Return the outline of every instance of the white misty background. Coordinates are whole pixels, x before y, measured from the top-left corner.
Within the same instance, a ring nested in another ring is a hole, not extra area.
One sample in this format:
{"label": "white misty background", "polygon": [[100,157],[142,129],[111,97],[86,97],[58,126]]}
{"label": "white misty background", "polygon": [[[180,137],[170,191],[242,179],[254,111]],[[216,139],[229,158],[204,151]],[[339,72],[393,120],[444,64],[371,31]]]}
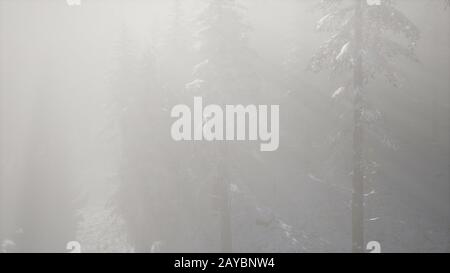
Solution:
{"label": "white misty background", "polygon": [[[74,6],[62,1],[0,0],[0,251],[5,252],[68,252],[67,242],[78,241],[83,252],[363,252],[368,242],[378,241],[383,252],[448,252],[450,248],[450,122],[450,3],[446,0],[152,0],[118,1],[84,0]],[[192,105],[194,96],[202,96],[205,104],[280,105],[280,148],[274,152],[259,152],[259,142],[174,142],[170,135],[170,109],[177,104]]]}

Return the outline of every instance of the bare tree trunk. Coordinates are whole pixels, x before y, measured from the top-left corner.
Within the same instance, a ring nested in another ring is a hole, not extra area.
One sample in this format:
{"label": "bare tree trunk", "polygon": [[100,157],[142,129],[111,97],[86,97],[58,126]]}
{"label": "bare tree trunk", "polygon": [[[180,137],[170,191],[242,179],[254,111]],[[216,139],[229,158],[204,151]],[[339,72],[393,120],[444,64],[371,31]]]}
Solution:
{"label": "bare tree trunk", "polygon": [[363,22],[362,9],[363,2],[360,0],[355,0],[355,12],[354,31],[355,37],[354,56],[355,62],[353,83],[355,95],[354,100],[354,122],[353,145],[353,174],[352,213],[352,252],[363,252],[364,238],[364,209],[363,190],[364,186],[363,153],[363,141],[364,137],[363,118],[363,72],[361,51],[363,39],[362,34],[362,26]]}

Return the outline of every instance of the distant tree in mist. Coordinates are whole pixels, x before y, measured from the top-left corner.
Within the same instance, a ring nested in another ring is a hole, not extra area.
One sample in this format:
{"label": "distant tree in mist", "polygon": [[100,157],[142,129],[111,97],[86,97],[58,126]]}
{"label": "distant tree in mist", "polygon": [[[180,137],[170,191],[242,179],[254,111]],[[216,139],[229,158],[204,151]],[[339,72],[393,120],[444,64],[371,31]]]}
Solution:
{"label": "distant tree in mist", "polygon": [[311,70],[318,72],[324,70],[329,70],[333,73],[342,77],[342,84],[332,96],[338,96],[345,92],[351,92],[353,99],[353,168],[352,175],[353,179],[352,204],[352,251],[361,253],[364,249],[364,181],[366,176],[365,171],[368,167],[365,161],[363,152],[367,126],[373,116],[366,100],[366,87],[369,81],[378,75],[383,75],[393,86],[398,86],[400,77],[395,64],[395,58],[402,57],[412,60],[416,60],[413,49],[419,37],[419,32],[416,26],[395,6],[394,1],[386,0],[321,0],[319,6],[325,14],[317,23],[317,30],[332,33],[330,37],[319,49],[312,59],[310,65]]}
{"label": "distant tree in mist", "polygon": [[30,132],[23,172],[23,179],[19,204],[18,220],[16,224],[16,232],[12,236],[12,241],[14,241],[19,252],[66,252],[66,244],[70,241],[76,240],[75,236],[78,220],[77,210],[81,205],[78,201],[80,196],[71,182],[70,146],[69,142],[68,123],[64,112],[64,102],[58,92],[51,84],[44,84],[45,88],[40,88],[34,102],[32,126]]}
{"label": "distant tree in mist", "polygon": [[[200,232],[202,219],[205,219],[204,205],[197,196],[202,184],[193,173],[191,168],[193,159],[192,152],[194,147],[189,143],[177,143],[167,135],[162,148],[167,159],[166,164],[171,174],[170,180],[165,182],[173,185],[172,191],[168,197],[175,205],[175,214],[171,215],[173,219],[170,238],[170,246],[165,246],[164,250],[189,251],[198,251],[203,242],[198,237]],[[195,62],[193,43],[194,39],[189,27],[189,21],[185,9],[185,1],[179,0],[172,0],[168,28],[161,45],[158,49],[158,67],[160,71],[160,87],[164,93],[164,104],[163,108],[166,118],[170,116],[170,109],[176,104],[192,104],[192,98],[189,93],[185,92],[185,85],[192,77],[192,67]],[[169,120],[161,130],[167,131],[173,120]]]}
{"label": "distant tree in mist", "polygon": [[156,49],[149,44],[142,52],[126,27],[124,28],[118,45],[118,66],[113,84],[115,109],[112,119],[118,122],[117,138],[120,140],[119,171],[120,182],[113,200],[114,206],[123,218],[126,226],[130,243],[136,252],[169,251],[177,248],[181,241],[178,236],[182,236],[184,226],[180,219],[185,209],[181,200],[183,191],[188,192],[183,180],[186,176],[183,165],[183,158],[185,152],[178,150],[173,146],[173,141],[168,134],[164,134],[171,125],[169,110],[172,104],[180,103],[176,96],[176,89],[181,90],[180,82],[183,75],[174,69],[172,78],[167,74],[163,74],[161,67],[169,67],[176,61],[163,58],[158,60],[155,53]]}
{"label": "distant tree in mist", "polygon": [[158,51],[160,52],[158,60],[160,64],[161,74],[162,79],[161,80],[163,88],[168,92],[170,96],[181,99],[183,93],[184,85],[191,75],[190,68],[192,64],[192,36],[188,29],[186,17],[183,6],[183,1],[179,0],[172,0],[172,6],[170,14],[170,22],[168,25],[167,34],[164,36],[162,44]]}
{"label": "distant tree in mist", "polygon": [[158,240],[158,224],[154,222],[154,210],[161,205],[156,203],[156,190],[152,181],[157,178],[153,172],[150,143],[154,138],[151,133],[153,129],[149,121],[151,113],[151,95],[156,89],[155,61],[151,52],[144,56],[140,53],[138,48],[127,28],[123,28],[118,47],[118,69],[115,76],[114,89],[115,113],[113,118],[118,122],[118,135],[120,148],[119,157],[119,185],[113,201],[118,212],[125,221],[130,243],[137,252],[149,252],[153,243]]}
{"label": "distant tree in mist", "polygon": [[[194,68],[195,80],[185,85],[187,90],[194,95],[201,95],[206,103],[212,103],[221,105],[230,104],[234,101],[243,104],[251,98],[256,100],[255,93],[259,88],[259,81],[254,68],[255,53],[248,47],[247,40],[250,27],[245,21],[243,17],[244,8],[233,0],[209,0],[206,7],[197,19],[201,27],[197,34],[198,40],[196,46],[202,59]],[[232,240],[232,224],[230,202],[230,186],[234,167],[232,158],[236,157],[230,145],[216,142],[214,148],[206,144],[195,152],[199,161],[203,162],[202,166],[207,166],[212,173],[210,177],[213,183],[213,202],[219,215],[220,245],[220,251],[229,252],[233,251]],[[209,173],[204,170],[198,173]]]}

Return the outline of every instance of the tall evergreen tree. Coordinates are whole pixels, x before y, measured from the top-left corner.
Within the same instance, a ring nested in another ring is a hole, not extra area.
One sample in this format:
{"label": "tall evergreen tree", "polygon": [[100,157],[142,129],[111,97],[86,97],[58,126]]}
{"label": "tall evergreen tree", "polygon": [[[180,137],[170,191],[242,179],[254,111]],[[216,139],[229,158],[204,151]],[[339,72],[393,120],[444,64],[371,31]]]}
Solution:
{"label": "tall evergreen tree", "polygon": [[[175,216],[173,215],[173,221],[170,246],[165,246],[175,251],[198,251],[201,244],[197,238],[198,234],[197,230],[203,216],[203,207],[197,198],[196,193],[199,188],[199,182],[192,174],[190,168],[192,157],[192,145],[185,143],[181,144],[174,142],[170,136],[166,136],[166,139],[162,141],[165,156],[167,160],[166,164],[171,173],[170,181],[166,181],[173,186],[170,196],[174,203]],[[165,127],[160,129],[166,132],[171,126],[172,120],[165,119],[170,116],[168,112],[174,105],[181,104],[191,104],[191,99],[184,90],[185,84],[192,76],[192,67],[195,61],[192,45],[193,40],[192,35],[189,31],[189,24],[185,10],[184,1],[178,0],[173,0],[170,14],[171,16],[168,30],[162,44],[158,49],[158,67],[160,70],[160,87],[163,91],[164,99],[162,108],[163,112],[166,116],[164,117]]]}
{"label": "tall evergreen tree", "polygon": [[[238,101],[241,104],[255,98],[255,93],[259,88],[259,79],[254,70],[255,53],[248,46],[247,42],[250,26],[244,21],[243,14],[244,8],[234,0],[209,0],[205,9],[199,16],[198,21],[202,28],[197,34],[198,38],[197,44],[202,60],[194,69],[195,80],[187,84],[186,88],[194,94],[203,96],[204,100],[210,100],[215,103],[225,105]],[[224,252],[233,252],[233,244],[230,199],[231,172],[233,168],[230,158],[231,146],[224,143],[216,143],[214,148],[206,145],[197,151],[197,156],[203,157],[203,162],[212,169],[214,182],[213,189],[214,202],[219,216],[220,250]]]}
{"label": "tall evergreen tree", "polygon": [[[334,73],[338,73],[349,79],[344,81],[342,86],[333,95],[337,95],[347,88],[353,91],[353,133],[352,210],[352,252],[360,252],[364,251],[364,181],[366,176],[364,171],[366,167],[364,157],[365,126],[369,120],[365,88],[370,79],[379,74],[385,76],[394,86],[398,85],[399,78],[394,63],[394,58],[403,57],[415,60],[413,49],[419,37],[419,32],[416,26],[395,6],[394,1],[388,0],[321,0],[320,6],[326,15],[320,19],[317,25],[317,30],[331,32],[332,36],[321,46],[318,52],[311,61],[311,69],[316,72],[328,69]],[[406,42],[391,36],[390,33],[403,36]]]}
{"label": "tall evergreen tree", "polygon": [[160,132],[167,132],[170,127],[171,121],[168,111],[170,96],[166,93],[167,89],[162,86],[153,47],[141,53],[125,28],[120,42],[115,92],[116,112],[115,118],[118,122],[118,136],[120,140],[120,161],[119,165],[120,181],[113,203],[125,221],[131,245],[139,252],[149,252],[159,250],[169,251],[174,248],[175,241],[173,237],[179,227],[177,215],[182,214],[178,209],[178,202],[174,197],[177,190],[177,172],[173,168],[176,163],[175,152],[171,148],[172,140],[170,136]]}
{"label": "tall evergreen tree", "polygon": [[[128,233],[129,242],[137,252],[149,252],[152,244],[156,239],[152,230],[150,213],[152,208],[152,191],[150,182],[152,178],[149,172],[149,151],[145,143],[152,139],[150,132],[150,124],[147,124],[149,106],[147,106],[155,74],[150,73],[144,77],[142,62],[137,45],[133,41],[128,29],[123,28],[119,44],[118,69],[116,77],[115,88],[116,118],[118,122],[118,136],[120,140],[119,177],[119,184],[115,199],[115,206],[125,221]],[[154,69],[151,57],[145,63],[148,69]]]}

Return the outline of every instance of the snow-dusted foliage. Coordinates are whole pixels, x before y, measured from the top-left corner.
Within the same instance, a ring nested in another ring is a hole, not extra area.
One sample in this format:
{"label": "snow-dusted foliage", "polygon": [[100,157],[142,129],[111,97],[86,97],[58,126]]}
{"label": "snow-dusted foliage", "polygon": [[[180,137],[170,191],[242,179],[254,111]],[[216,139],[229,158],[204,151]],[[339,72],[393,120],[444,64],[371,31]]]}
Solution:
{"label": "snow-dusted foliage", "polygon": [[310,62],[310,70],[317,72],[328,70],[333,74],[340,77],[339,82],[339,88],[332,94],[331,98],[336,98],[346,89],[351,89],[351,107],[345,107],[353,112],[348,115],[349,119],[341,119],[352,125],[344,125],[346,132],[352,135],[351,148],[337,155],[337,162],[345,154],[353,164],[345,169],[352,169],[350,173],[353,191],[351,205],[352,227],[352,249],[356,252],[362,252],[364,247],[365,211],[365,188],[372,190],[370,183],[378,165],[367,158],[367,131],[385,145],[395,150],[397,145],[387,136],[383,127],[379,125],[383,120],[381,113],[368,98],[366,87],[369,81],[378,76],[383,76],[392,86],[399,87],[401,79],[398,62],[401,58],[417,62],[414,50],[420,37],[419,31],[415,24],[406,17],[396,6],[395,1],[387,0],[321,0],[318,6],[326,14],[317,22],[317,31],[330,33],[331,35],[321,46]]}
{"label": "snow-dusted foliage", "polygon": [[127,240],[127,231],[125,223],[122,217],[115,213],[111,208],[107,208],[103,206],[90,206],[85,208],[80,212],[84,219],[79,224],[78,230],[76,238],[81,246],[81,251],[84,253],[101,253],[105,252],[109,253],[114,252],[133,252],[134,250]]}
{"label": "snow-dusted foliage", "polygon": [[252,49],[248,47],[248,36],[251,29],[250,25],[244,20],[244,16],[246,8],[235,1],[220,1],[210,0],[204,9],[197,18],[199,29],[196,33],[197,41],[196,48],[201,59],[193,70],[194,80],[185,86],[190,90],[199,92],[201,94],[207,96],[217,96],[223,100],[234,95],[243,96],[256,91],[259,80],[258,76],[254,73],[256,54]]}
{"label": "snow-dusted foliage", "polygon": [[[419,29],[396,5],[396,1],[386,0],[321,0],[317,7],[325,14],[318,21],[316,27],[318,31],[330,34],[329,38],[321,45],[309,64],[309,69],[315,72],[327,70],[339,79],[339,87],[330,95],[333,99],[345,97],[344,104],[347,110],[351,108],[347,102],[353,100],[353,96],[362,90],[355,90],[355,70],[359,69],[363,85],[367,85],[372,78],[382,77],[395,87],[400,87],[403,80],[400,62],[404,60],[418,62],[415,52],[416,45],[420,37]],[[374,103],[369,102],[365,95],[360,97],[362,105],[361,119],[369,134],[387,147],[395,150],[399,147],[386,131],[384,116]],[[360,21],[356,22],[356,4],[361,4],[361,16]],[[357,26],[361,32],[361,41],[357,41],[356,32]],[[340,112],[341,121],[352,114]],[[361,61],[361,69],[356,68],[358,57]],[[348,127],[343,131],[351,131]]]}
{"label": "snow-dusted foliage", "polygon": [[[310,68],[316,72],[330,69],[333,73],[342,74],[354,68],[356,55],[361,55],[363,59],[364,83],[379,74],[385,76],[390,83],[396,86],[399,84],[399,74],[395,65],[397,57],[402,57],[415,61],[418,61],[413,51],[420,36],[418,28],[395,6],[395,2],[390,0],[370,1],[363,1],[363,13],[361,22],[355,22],[355,0],[322,0],[318,6],[326,13],[317,23],[317,30],[331,33],[330,38],[322,44],[320,48],[311,61]],[[353,27],[355,23],[362,23],[362,43],[360,52],[355,52],[355,32]]]}
{"label": "snow-dusted foliage", "polygon": [[287,223],[273,210],[260,204],[255,196],[248,193],[248,191],[241,188],[234,184],[230,185],[231,198],[230,202],[231,206],[233,229],[233,241],[234,251],[239,252],[304,252],[317,250],[323,248],[323,242],[317,238]]}

